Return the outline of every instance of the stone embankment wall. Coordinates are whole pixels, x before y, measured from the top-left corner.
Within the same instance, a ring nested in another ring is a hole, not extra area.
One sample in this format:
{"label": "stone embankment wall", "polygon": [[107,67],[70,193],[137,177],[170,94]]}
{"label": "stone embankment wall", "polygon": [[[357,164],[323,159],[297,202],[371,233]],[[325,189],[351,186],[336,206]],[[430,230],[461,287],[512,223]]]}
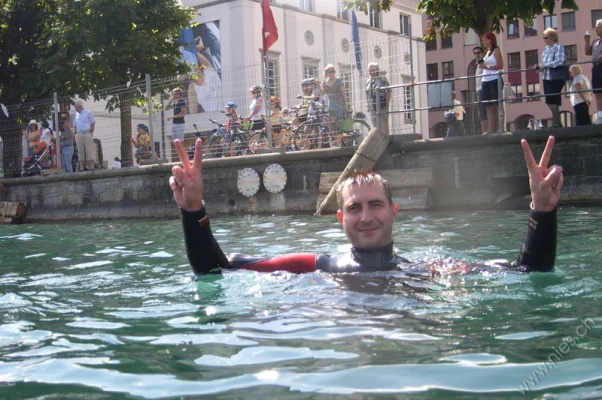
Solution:
{"label": "stone embankment wall", "polygon": [[[549,134],[554,134],[557,139],[551,163],[564,166],[565,180],[561,200],[561,204],[602,204],[602,127],[591,126],[553,131],[544,131],[440,140],[415,140],[410,136],[394,136],[389,146],[377,164],[376,170],[420,168],[433,168],[433,184],[431,188],[433,210],[504,208],[523,206],[528,203],[529,190],[526,167],[519,140],[526,135],[538,160]],[[27,202],[26,221],[81,220],[98,220],[116,218],[152,218],[177,217],[179,212],[172,197],[168,182],[172,165],[163,164],[137,168],[129,168],[2,180],[4,201]],[[210,214],[239,213],[311,213],[315,211],[321,172],[342,171],[353,154],[354,149],[335,149],[307,152],[278,153],[223,159],[204,160],[205,201]],[[262,176],[265,169],[272,163],[281,164],[286,171],[288,179],[286,187],[282,193],[271,194],[262,185],[255,196],[248,198],[240,194],[237,189],[238,172],[244,168],[253,168]]]}

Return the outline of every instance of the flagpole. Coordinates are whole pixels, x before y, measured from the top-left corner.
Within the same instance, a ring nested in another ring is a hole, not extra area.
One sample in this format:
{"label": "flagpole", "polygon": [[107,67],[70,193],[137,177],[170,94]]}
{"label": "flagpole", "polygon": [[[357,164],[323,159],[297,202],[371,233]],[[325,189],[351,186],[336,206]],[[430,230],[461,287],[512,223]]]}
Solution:
{"label": "flagpole", "polygon": [[266,121],[265,126],[268,143],[268,148],[273,151],[273,143],[271,123],[271,104],[267,82],[266,72],[267,68],[267,49],[265,49],[265,18],[264,1],[261,2],[262,16],[262,58],[261,69],[263,92],[267,98],[267,105],[264,97],[264,102],[266,113]]}

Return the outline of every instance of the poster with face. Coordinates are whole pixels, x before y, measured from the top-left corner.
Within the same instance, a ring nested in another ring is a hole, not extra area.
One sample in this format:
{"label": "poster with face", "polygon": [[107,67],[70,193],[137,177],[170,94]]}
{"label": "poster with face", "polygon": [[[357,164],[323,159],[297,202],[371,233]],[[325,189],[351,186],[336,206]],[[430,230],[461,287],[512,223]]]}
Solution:
{"label": "poster with face", "polygon": [[219,20],[199,24],[182,32],[182,41],[190,44],[182,47],[183,58],[194,66],[192,79],[186,83],[188,114],[194,114],[209,111],[220,111],[223,106],[221,72],[221,50]]}

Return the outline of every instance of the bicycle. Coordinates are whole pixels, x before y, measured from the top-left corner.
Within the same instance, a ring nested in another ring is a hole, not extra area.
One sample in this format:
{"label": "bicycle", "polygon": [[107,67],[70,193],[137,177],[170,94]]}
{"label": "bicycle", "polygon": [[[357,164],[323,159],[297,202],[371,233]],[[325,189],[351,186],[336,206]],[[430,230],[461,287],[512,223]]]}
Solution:
{"label": "bicycle", "polygon": [[332,148],[336,147],[336,140],[335,136],[330,130],[330,125],[329,114],[325,109],[325,105],[319,102],[312,101],[308,101],[308,107],[307,120],[300,125],[297,130],[299,138],[302,144],[301,150],[317,149],[324,148]]}

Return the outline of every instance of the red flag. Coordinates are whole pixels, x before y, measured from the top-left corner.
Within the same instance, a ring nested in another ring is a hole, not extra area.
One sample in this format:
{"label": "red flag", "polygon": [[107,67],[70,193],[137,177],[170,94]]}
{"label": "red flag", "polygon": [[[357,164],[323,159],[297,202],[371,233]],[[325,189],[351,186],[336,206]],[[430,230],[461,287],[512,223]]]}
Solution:
{"label": "red flag", "polygon": [[261,4],[263,20],[263,27],[262,31],[263,39],[263,52],[265,57],[269,48],[278,40],[278,30],[270,7],[269,0],[262,0]]}

